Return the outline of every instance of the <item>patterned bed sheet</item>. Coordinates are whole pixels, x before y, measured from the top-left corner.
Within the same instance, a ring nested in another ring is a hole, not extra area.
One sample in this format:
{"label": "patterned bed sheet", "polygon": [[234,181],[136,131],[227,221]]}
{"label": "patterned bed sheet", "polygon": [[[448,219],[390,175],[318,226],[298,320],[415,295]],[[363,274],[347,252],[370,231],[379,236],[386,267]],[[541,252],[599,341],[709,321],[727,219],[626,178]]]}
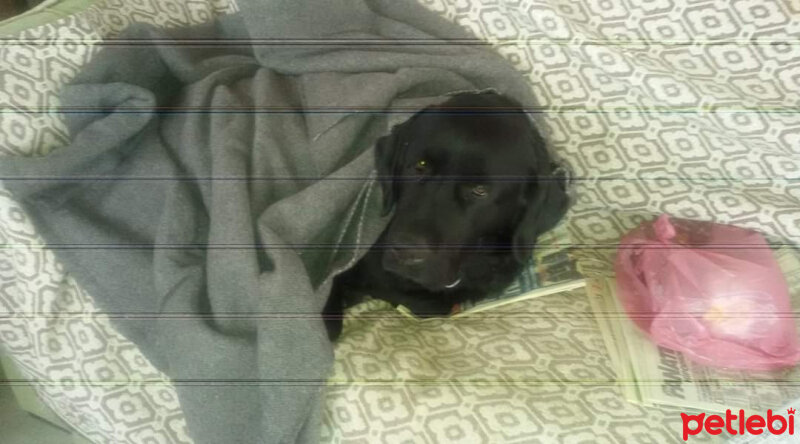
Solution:
{"label": "patterned bed sheet", "polygon": [[[593,2],[546,0],[421,0],[427,7],[468,28],[490,42],[528,78],[541,103],[534,116],[552,147],[574,171],[576,201],[569,215],[569,227],[588,273],[608,274],[608,261],[619,235],[653,214],[662,213],[747,226],[792,243],[800,242],[800,114],[792,112],[800,103],[800,9],[795,2],[773,0],[697,1],[661,0],[608,0]],[[626,402],[614,386],[615,378],[582,290],[511,305],[482,317],[425,324],[398,318],[378,302],[357,307],[357,313],[375,315],[349,319],[330,383],[323,436],[332,442],[667,442],[679,440],[679,414],[666,408],[645,408]],[[0,186],[0,334],[0,346],[34,382],[41,398],[81,434],[98,443],[190,442],[173,386],[110,323],[44,246],[24,212]],[[0,47],[1,78],[0,151],[1,155],[42,155],[64,144],[67,132],[57,114],[46,111],[57,104],[56,91],[98,51],[98,42],[137,20],[171,27],[203,22],[237,8],[227,0],[105,0],[57,21],[23,31]]]}

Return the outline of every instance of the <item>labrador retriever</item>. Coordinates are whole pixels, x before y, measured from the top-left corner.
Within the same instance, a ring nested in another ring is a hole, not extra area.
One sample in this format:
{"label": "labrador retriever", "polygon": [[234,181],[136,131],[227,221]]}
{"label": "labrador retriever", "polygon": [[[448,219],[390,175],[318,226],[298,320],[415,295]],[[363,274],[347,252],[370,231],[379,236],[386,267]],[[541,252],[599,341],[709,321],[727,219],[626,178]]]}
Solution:
{"label": "labrador retriever", "polygon": [[568,206],[564,177],[554,163],[532,121],[516,101],[496,93],[461,93],[453,96],[442,104],[425,108],[378,140],[375,147],[376,165],[382,189],[385,215],[395,212],[389,224],[376,243],[356,265],[336,278],[324,315],[330,336],[333,340],[340,334],[342,309],[367,294],[407,308],[418,316],[440,316],[450,313],[455,304],[481,298],[510,284],[528,260],[538,236],[558,223]]}

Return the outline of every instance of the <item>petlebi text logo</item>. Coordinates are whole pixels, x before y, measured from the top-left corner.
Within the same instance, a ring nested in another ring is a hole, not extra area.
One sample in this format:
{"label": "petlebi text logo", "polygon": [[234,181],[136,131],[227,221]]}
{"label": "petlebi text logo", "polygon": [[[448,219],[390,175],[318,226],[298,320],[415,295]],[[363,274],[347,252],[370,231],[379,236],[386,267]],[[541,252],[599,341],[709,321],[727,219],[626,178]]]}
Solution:
{"label": "petlebi text logo", "polygon": [[724,432],[733,435],[760,435],[764,433],[769,433],[773,435],[794,435],[794,416],[797,411],[793,408],[789,408],[786,415],[776,414],[770,408],[765,416],[757,414],[746,416],[744,410],[739,410],[738,415],[733,413],[730,409],[726,410],[724,417],[722,415],[701,413],[693,415],[681,413],[682,425],[682,437],[684,441],[688,441],[689,437],[698,435],[703,432],[713,435],[719,435]]}

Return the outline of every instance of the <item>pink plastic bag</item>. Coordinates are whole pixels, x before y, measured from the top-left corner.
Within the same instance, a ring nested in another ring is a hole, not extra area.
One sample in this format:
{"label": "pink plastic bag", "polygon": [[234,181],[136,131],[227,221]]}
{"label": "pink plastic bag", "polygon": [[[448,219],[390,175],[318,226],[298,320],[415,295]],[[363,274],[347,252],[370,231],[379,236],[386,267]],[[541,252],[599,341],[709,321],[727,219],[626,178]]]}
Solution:
{"label": "pink plastic bag", "polygon": [[618,295],[623,306],[633,321],[659,345],[682,352],[697,363],[718,367],[755,370],[771,370],[796,364],[800,358],[800,349],[785,279],[763,237],[756,232],[727,225],[674,219],[662,215],[655,222],[643,224],[622,238],[616,261]]}

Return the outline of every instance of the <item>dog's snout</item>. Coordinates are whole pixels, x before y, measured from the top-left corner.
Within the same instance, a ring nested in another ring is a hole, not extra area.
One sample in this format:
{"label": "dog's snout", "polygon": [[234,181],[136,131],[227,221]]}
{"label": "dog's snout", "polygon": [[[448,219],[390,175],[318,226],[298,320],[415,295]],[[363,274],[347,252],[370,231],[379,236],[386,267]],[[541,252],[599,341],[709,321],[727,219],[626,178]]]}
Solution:
{"label": "dog's snout", "polygon": [[404,266],[418,266],[424,264],[429,255],[427,251],[419,251],[414,249],[394,247],[390,249],[390,253],[396,261]]}
{"label": "dog's snout", "polygon": [[432,255],[433,251],[428,245],[427,240],[406,236],[397,240],[393,246],[389,248],[389,253],[393,261],[404,267],[418,267],[424,265]]}
{"label": "dog's snout", "polygon": [[415,282],[431,290],[440,291],[455,288],[460,282],[460,277],[451,251],[439,249],[430,239],[404,234],[391,237],[383,258],[383,265],[386,270]]}

